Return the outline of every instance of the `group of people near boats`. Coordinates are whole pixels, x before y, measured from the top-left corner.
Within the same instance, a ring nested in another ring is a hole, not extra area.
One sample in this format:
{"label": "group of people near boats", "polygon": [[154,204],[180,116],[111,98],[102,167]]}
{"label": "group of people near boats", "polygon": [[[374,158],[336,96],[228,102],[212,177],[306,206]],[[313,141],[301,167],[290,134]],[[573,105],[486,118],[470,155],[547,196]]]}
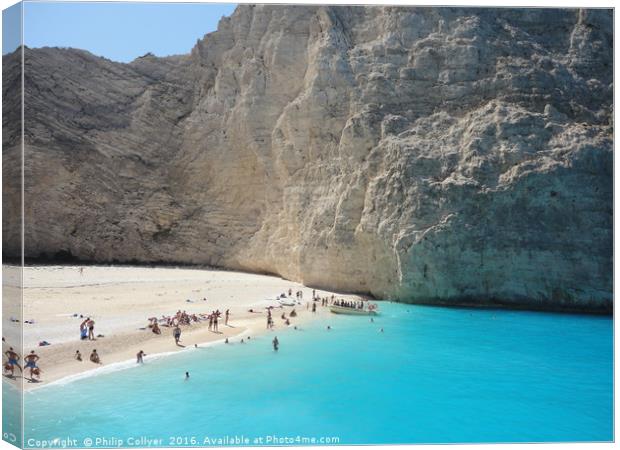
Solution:
{"label": "group of people near boats", "polygon": [[[172,329],[172,334],[176,344],[181,346],[181,327],[208,321],[208,330],[219,334],[218,326],[223,315],[224,325],[228,325],[231,314],[229,308],[222,312],[218,308],[210,313],[191,313],[179,310],[175,314],[170,316],[162,315],[161,318],[153,317],[148,318],[147,328],[157,335],[162,335],[161,327],[168,327]],[[40,379],[41,369],[37,366],[40,358],[33,349],[24,359],[25,365],[23,369],[19,362],[21,358],[12,347],[4,353],[8,360],[4,364],[4,372],[14,378],[15,368],[19,369],[20,373],[29,370],[30,381],[34,382]],[[326,307],[333,305],[350,308],[364,309],[364,301],[338,299],[333,295],[329,297],[319,297],[314,289],[312,295],[312,301],[307,302],[306,309],[312,308],[312,313],[316,313],[319,300],[321,306]],[[94,330],[96,322],[90,317],[86,317],[80,324],[80,340],[86,340],[93,341],[97,339]],[[294,307],[287,316],[285,311],[279,316],[286,326],[291,326],[291,319],[298,316]],[[268,306],[266,310],[267,320],[267,329],[274,329],[273,306]],[[88,357],[89,361],[95,364],[102,364],[101,358],[94,348]],[[136,354],[136,363],[143,363],[146,353],[141,350]],[[301,304],[304,292],[300,290],[295,293],[297,304]],[[75,350],[74,359],[80,362],[84,360],[80,350]],[[280,344],[276,336],[272,341],[273,350],[277,352]],[[292,298],[293,290],[288,289],[288,297]],[[286,294],[282,294],[277,298],[285,298]],[[250,309],[249,312],[259,312]],[[328,331],[332,328],[328,326]],[[241,338],[241,343],[245,342]]]}
{"label": "group of people near boats", "polygon": [[356,309],[364,309],[364,303],[363,301],[341,300],[337,300],[333,302],[333,306],[337,306]]}

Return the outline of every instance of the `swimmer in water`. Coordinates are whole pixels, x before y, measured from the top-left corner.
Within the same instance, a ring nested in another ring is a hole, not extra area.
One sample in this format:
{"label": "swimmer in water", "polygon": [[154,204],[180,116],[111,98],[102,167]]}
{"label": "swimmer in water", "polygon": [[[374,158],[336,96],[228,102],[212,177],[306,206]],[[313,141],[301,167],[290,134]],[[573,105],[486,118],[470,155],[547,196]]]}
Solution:
{"label": "swimmer in water", "polygon": [[188,373],[186,370],[185,375],[185,380],[188,380],[190,377],[189,371]]}
{"label": "swimmer in water", "polygon": [[278,351],[279,347],[279,342],[277,337],[278,336],[274,337],[274,338],[272,342],[274,350],[274,351]]}

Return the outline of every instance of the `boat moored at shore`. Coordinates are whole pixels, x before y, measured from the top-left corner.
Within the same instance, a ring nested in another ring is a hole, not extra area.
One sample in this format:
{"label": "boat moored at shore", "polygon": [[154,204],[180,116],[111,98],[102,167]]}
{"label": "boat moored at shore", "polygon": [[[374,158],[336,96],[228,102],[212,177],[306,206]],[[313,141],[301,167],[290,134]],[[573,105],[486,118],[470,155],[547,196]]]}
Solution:
{"label": "boat moored at shore", "polygon": [[369,304],[367,308],[359,308],[344,306],[334,305],[330,305],[329,308],[331,312],[337,314],[354,315],[373,316],[379,314],[376,305]]}

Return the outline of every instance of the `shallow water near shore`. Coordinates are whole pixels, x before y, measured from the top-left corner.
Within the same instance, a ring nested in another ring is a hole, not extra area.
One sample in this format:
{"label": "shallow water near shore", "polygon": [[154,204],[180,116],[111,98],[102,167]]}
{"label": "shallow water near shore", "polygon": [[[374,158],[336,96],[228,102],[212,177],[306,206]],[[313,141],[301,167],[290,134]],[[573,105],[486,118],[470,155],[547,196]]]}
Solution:
{"label": "shallow water near shore", "polygon": [[[38,440],[76,438],[80,447],[90,437],[92,446],[132,446],[132,440],[143,436],[162,441],[149,443],[161,446],[218,445],[217,438],[229,439],[219,443],[255,445],[289,443],[295,445],[328,443],[333,444],[605,441],[613,440],[613,320],[609,317],[501,310],[449,308],[380,303],[381,314],[372,324],[367,317],[335,316],[309,323],[300,330],[277,331],[281,346],[277,353],[271,349],[272,333],[255,337],[244,344],[236,343],[183,352],[149,361],[142,366],[53,385],[25,393],[25,446],[39,446]],[[185,371],[190,371],[190,380],[184,380]],[[273,436],[291,441],[272,441]]]}

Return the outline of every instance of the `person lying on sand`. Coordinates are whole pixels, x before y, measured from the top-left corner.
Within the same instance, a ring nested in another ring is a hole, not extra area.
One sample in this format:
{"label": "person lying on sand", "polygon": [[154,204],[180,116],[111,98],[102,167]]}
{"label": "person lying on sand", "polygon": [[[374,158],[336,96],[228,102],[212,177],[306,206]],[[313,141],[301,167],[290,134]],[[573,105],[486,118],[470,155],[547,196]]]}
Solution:
{"label": "person lying on sand", "polygon": [[96,350],[97,349],[93,349],[92,353],[90,355],[90,361],[96,364],[102,364],[99,355]]}

